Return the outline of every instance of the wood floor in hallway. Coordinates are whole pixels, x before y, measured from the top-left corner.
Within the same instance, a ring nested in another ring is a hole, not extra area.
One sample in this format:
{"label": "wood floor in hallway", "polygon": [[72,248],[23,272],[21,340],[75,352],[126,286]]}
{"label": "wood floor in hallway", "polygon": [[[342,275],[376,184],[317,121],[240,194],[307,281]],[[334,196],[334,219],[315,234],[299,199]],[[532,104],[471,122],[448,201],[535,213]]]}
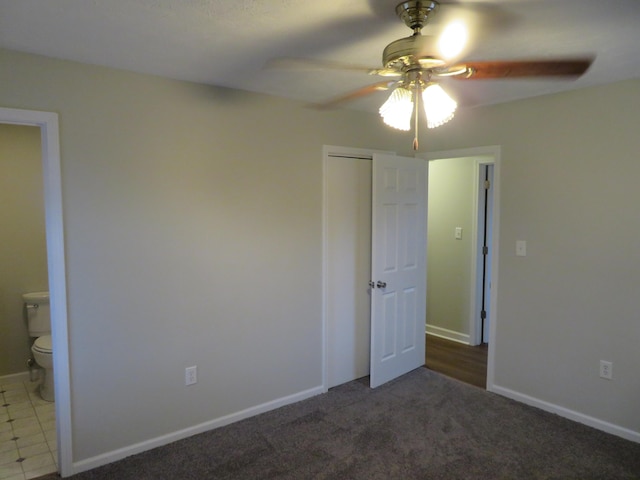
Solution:
{"label": "wood floor in hallway", "polygon": [[426,367],[432,370],[462,381],[482,388],[486,388],[486,379],[488,346],[485,344],[478,346],[471,346],[432,335],[426,335]]}

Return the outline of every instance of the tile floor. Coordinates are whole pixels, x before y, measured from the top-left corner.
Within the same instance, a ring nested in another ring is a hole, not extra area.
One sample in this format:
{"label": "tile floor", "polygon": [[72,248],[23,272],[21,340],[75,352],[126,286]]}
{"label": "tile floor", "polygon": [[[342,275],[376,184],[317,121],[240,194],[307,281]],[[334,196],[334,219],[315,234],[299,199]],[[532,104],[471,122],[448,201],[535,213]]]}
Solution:
{"label": "tile floor", "polygon": [[37,392],[38,382],[25,382],[0,384],[0,480],[20,480],[33,479],[43,475],[57,471],[57,456],[55,412],[53,403],[42,400]]}

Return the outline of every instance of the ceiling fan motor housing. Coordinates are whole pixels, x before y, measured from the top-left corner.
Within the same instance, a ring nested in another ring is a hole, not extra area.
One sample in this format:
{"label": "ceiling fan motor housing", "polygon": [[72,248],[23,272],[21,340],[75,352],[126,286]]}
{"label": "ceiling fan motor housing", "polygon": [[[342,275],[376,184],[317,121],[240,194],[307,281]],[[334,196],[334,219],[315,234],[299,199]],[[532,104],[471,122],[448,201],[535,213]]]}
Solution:
{"label": "ceiling fan motor housing", "polygon": [[426,69],[439,67],[444,65],[445,61],[427,53],[436,51],[435,38],[430,36],[414,35],[397,40],[386,46],[383,52],[383,66],[386,68],[395,68],[403,70],[414,68],[419,68]]}

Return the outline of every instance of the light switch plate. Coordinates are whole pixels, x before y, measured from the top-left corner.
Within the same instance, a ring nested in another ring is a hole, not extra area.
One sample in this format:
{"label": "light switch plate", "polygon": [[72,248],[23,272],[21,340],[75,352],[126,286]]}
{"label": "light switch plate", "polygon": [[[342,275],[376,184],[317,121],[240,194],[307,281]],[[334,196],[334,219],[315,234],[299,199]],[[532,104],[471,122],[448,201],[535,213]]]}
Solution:
{"label": "light switch plate", "polygon": [[462,239],[462,227],[456,227],[455,230],[455,234],[453,235],[456,237],[454,238],[459,240]]}
{"label": "light switch plate", "polygon": [[516,243],[516,256],[526,256],[527,254],[527,250],[526,241],[522,240],[517,240]]}
{"label": "light switch plate", "polygon": [[192,385],[197,383],[197,366],[190,366],[192,367],[187,367],[185,370],[185,385],[187,386]]}

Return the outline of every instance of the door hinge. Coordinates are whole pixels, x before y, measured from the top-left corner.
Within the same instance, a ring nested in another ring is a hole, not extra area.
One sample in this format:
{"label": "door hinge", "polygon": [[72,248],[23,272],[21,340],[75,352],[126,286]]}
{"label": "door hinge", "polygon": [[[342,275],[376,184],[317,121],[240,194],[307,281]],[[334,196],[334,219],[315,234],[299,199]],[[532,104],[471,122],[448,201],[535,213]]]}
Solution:
{"label": "door hinge", "polygon": [[483,310],[481,312],[481,319],[484,320],[486,319],[486,312],[487,311]]}
{"label": "door hinge", "polygon": [[489,251],[489,250],[488,246],[483,246],[482,251],[483,255],[488,255]]}
{"label": "door hinge", "polygon": [[491,181],[489,180],[485,180],[484,182],[484,186],[485,190],[489,190],[491,185]]}

